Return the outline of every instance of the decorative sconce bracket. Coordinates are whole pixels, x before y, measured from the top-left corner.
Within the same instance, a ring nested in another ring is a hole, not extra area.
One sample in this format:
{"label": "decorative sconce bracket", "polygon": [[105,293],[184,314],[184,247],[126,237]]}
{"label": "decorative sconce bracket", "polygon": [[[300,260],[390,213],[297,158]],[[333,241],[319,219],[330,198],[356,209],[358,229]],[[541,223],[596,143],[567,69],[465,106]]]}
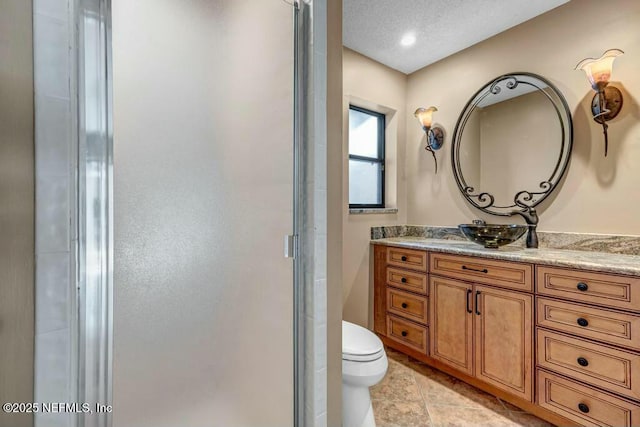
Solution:
{"label": "decorative sconce bracket", "polygon": [[604,98],[605,102],[604,109],[601,111],[600,93],[595,94],[592,100],[591,107],[592,114],[595,121],[601,124],[604,122],[611,120],[617,116],[621,109],[623,104],[623,97],[621,91],[615,87],[611,86],[606,86],[604,89]]}
{"label": "decorative sconce bracket", "polygon": [[440,149],[444,142],[444,132],[442,128],[435,126],[429,128],[423,127],[426,135],[427,145],[425,146],[425,150],[430,152],[434,160],[435,168],[435,172],[437,175],[438,168],[438,164],[437,159],[435,155],[435,151]]}
{"label": "decorative sconce bracket", "polygon": [[430,130],[426,130],[427,136],[427,142],[432,150],[439,150],[442,146],[444,142],[444,131],[439,126],[433,126]]}

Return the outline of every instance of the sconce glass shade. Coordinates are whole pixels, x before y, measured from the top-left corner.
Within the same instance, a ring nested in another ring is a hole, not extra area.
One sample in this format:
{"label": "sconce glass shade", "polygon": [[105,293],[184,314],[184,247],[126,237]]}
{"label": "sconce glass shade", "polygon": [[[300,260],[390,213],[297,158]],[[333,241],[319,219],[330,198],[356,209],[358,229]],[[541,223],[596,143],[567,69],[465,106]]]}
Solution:
{"label": "sconce glass shade", "polygon": [[578,63],[575,69],[580,69],[584,71],[593,89],[597,91],[599,90],[599,86],[605,86],[609,83],[611,76],[613,64],[616,57],[621,55],[625,52],[619,49],[612,49],[605,51],[601,57],[597,59],[591,58],[587,58]]}
{"label": "sconce glass shade", "polygon": [[427,129],[431,128],[433,121],[432,116],[434,112],[438,111],[436,107],[432,106],[428,108],[419,108],[415,111],[414,115],[419,121],[422,127]]}

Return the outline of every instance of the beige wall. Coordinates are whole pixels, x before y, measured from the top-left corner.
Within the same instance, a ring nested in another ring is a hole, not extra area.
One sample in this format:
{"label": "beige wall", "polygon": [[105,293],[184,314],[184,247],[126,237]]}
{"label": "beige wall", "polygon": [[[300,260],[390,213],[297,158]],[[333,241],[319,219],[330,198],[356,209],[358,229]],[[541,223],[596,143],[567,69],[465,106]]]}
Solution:
{"label": "beige wall", "polygon": [[[406,223],[406,185],[404,173],[405,141],[406,118],[409,114],[405,111],[406,95],[406,75],[391,69],[351,50],[344,48],[343,53],[343,185],[342,189],[343,229],[343,319],[366,326],[369,318],[370,295],[369,270],[369,243],[371,226]],[[398,208],[398,213],[390,214],[349,214],[348,207],[348,107],[350,102],[363,107],[377,110],[387,114],[386,147],[386,178],[387,206]]]}
{"label": "beige wall", "polygon": [[[0,402],[33,402],[34,327],[34,130],[32,20],[32,3],[21,0],[0,0],[0,262]],[[25,427],[33,425],[33,414],[10,414],[0,411],[0,426]]]}
{"label": "beige wall", "polygon": [[[416,72],[408,76],[407,117],[412,109],[422,105],[436,105],[439,110],[434,117],[447,131],[446,145],[438,154],[442,169],[434,176],[431,164],[425,156],[407,156],[406,168],[408,191],[408,206],[407,221],[414,224],[455,225],[479,217],[495,221],[495,217],[483,215],[469,206],[460,194],[452,174],[450,160],[451,137],[459,114],[470,97],[485,83],[498,75],[514,71],[529,71],[546,77],[564,94],[573,116],[575,136],[572,158],[566,179],[554,195],[540,206],[540,230],[603,233],[640,234],[640,216],[636,215],[640,204],[638,164],[640,160],[640,111],[637,101],[640,97],[640,36],[640,1],[618,0],[603,2],[592,0],[576,0]],[[603,157],[602,129],[590,119],[590,102],[593,94],[582,71],[574,71],[575,65],[585,57],[594,57],[613,47],[623,49],[627,54],[616,60],[613,79],[625,96],[622,112],[609,126],[610,149],[608,158]],[[407,122],[407,152],[417,152],[422,131],[415,123]]]}

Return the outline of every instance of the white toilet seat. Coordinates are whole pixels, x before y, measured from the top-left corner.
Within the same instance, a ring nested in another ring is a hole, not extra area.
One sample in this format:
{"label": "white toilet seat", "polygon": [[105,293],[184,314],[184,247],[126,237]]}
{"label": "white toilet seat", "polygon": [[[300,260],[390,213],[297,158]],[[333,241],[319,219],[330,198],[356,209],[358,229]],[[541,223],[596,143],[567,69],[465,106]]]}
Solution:
{"label": "white toilet seat", "polygon": [[376,360],[384,355],[384,347],[382,341],[374,333],[363,327],[344,321],[342,323],[342,348],[343,360],[361,361],[364,362]]}
{"label": "white toilet seat", "polygon": [[342,356],[342,360],[357,362],[369,362],[374,361],[379,359],[385,355],[384,349],[382,349],[376,353],[368,354],[351,354],[343,352]]}

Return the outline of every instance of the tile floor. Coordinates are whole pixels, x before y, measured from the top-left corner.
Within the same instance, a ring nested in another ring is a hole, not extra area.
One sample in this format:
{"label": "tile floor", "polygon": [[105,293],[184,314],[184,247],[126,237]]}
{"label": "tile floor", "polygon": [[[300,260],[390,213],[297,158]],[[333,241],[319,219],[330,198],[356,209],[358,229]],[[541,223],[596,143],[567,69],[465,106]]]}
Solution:
{"label": "tile floor", "polygon": [[550,424],[503,401],[435,369],[399,352],[386,348],[389,366],[385,379],[371,389],[371,396],[377,427],[480,426],[521,426],[550,427]]}

